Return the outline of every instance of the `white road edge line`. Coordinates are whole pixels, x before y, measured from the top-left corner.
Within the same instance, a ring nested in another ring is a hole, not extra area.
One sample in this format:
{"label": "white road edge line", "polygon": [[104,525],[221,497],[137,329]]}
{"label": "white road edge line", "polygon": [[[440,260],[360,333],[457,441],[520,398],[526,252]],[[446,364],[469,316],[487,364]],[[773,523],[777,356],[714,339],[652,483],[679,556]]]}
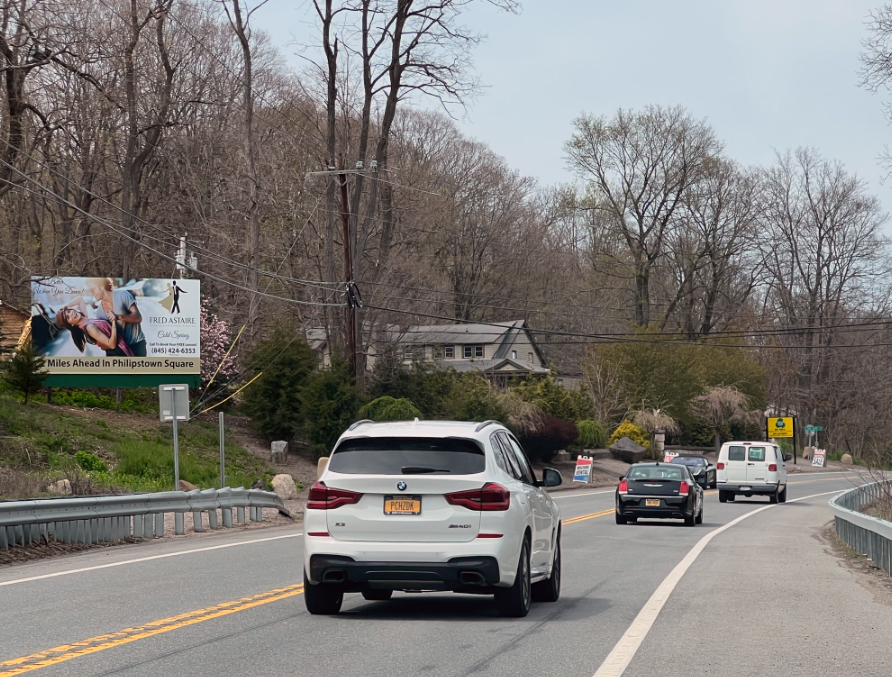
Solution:
{"label": "white road edge line", "polygon": [[0,587],[8,586],[27,582],[104,569],[155,560],[197,553],[266,542],[303,536],[303,532],[291,534],[213,546],[133,559],[93,566],[63,571],[2,582],[0,582]]}
{"label": "white road edge line", "polygon": [[[635,619],[596,672],[593,677],[619,677],[624,673],[677,584],[705,547],[714,537],[746,519],[765,510],[777,507],[782,504],[770,504],[749,512],[710,532],[701,539],[663,581],[644,606]],[[826,495],[841,493],[848,489],[842,489],[807,496],[787,501],[788,504]]]}

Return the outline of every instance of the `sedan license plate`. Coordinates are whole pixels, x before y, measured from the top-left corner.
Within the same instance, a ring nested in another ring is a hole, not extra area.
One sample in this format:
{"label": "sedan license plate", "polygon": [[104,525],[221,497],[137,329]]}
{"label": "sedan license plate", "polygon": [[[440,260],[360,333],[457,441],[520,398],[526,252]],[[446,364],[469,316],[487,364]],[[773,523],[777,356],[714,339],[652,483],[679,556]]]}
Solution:
{"label": "sedan license plate", "polygon": [[384,514],[389,515],[417,515],[421,513],[421,496],[401,496],[397,497],[391,496],[385,496],[384,505]]}
{"label": "sedan license plate", "polygon": [[646,499],[646,507],[659,507],[660,505],[660,500],[658,499]]}

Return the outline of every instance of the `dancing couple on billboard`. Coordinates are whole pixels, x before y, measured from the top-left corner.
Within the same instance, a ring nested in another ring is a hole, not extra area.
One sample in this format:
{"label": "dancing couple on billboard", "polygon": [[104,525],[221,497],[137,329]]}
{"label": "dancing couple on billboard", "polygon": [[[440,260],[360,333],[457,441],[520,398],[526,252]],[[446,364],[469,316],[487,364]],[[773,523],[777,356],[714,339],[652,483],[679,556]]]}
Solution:
{"label": "dancing couple on billboard", "polygon": [[142,316],[133,294],[127,289],[115,289],[110,278],[87,278],[85,287],[94,302],[88,303],[83,296],[76,301],[65,306],[56,313],[55,322],[59,328],[68,330],[76,347],[83,353],[87,343],[95,345],[105,351],[107,356],[128,357],[146,357],[146,340],[141,327]]}

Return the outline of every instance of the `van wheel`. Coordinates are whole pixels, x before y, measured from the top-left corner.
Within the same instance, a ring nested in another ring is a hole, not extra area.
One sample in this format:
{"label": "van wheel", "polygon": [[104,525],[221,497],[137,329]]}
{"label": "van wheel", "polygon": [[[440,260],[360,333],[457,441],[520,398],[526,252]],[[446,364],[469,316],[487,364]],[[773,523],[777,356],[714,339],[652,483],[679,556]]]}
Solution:
{"label": "van wheel", "polygon": [[727,495],[727,500],[730,502],[734,502],[736,497],[736,496],[733,492],[728,492]]}
{"label": "van wheel", "polygon": [[547,580],[541,581],[532,585],[532,600],[539,602],[555,602],[560,598],[561,571],[560,532],[556,543],[551,575]]}
{"label": "van wheel", "polygon": [[780,493],[778,497],[780,503],[786,503],[787,499],[787,486],[785,485],[783,490]]}
{"label": "van wheel", "polygon": [[772,504],[777,504],[779,499],[779,491],[769,495],[771,505]]}
{"label": "van wheel", "polygon": [[529,543],[525,538],[521,551],[514,583],[510,588],[496,588],[495,595],[495,601],[500,615],[510,617],[524,617],[529,613],[531,602],[531,589],[530,550]]}
{"label": "van wheel", "polygon": [[363,591],[362,592],[362,596],[369,601],[386,601],[391,599],[393,592],[392,590],[378,589],[368,589]]}
{"label": "van wheel", "polygon": [[728,499],[728,495],[727,491],[719,490],[719,502],[722,503],[726,503]]}
{"label": "van wheel", "polygon": [[310,614],[317,615],[334,615],[338,614],[341,608],[344,594],[342,587],[335,585],[327,584],[311,585],[304,571],[304,599],[307,610]]}

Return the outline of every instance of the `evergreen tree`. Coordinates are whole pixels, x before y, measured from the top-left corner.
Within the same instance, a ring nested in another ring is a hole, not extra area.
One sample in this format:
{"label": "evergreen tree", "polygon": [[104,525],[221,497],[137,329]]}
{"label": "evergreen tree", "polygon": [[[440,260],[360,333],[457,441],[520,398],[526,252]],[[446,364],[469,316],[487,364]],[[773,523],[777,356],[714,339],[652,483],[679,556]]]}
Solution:
{"label": "evergreen tree", "polygon": [[28,339],[5,364],[3,370],[3,376],[12,388],[23,393],[26,405],[30,396],[38,392],[47,374],[45,370],[45,359],[33,346],[32,342]]}

